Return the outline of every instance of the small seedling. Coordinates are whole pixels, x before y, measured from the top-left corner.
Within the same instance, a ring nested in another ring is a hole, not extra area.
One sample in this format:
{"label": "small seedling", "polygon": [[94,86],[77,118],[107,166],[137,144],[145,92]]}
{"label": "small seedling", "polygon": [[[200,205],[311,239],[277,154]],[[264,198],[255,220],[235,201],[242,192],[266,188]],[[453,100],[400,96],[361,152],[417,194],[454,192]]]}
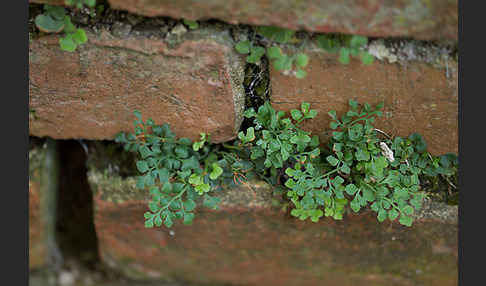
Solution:
{"label": "small seedling", "polygon": [[[47,5],[44,5],[44,13],[39,15],[35,19],[35,26],[41,31],[47,33],[55,33],[64,32],[64,37],[60,38],[59,43],[62,50],[72,52],[76,50],[77,46],[87,42],[87,37],[85,31],[80,28],[76,28],[72,22],[70,16],[66,14],[66,10],[64,7]],[[83,4],[89,7],[94,7],[96,2],[95,0],[65,0],[65,4],[69,6],[73,6],[79,9],[83,8]]]}
{"label": "small seedling", "polygon": [[[247,55],[246,60],[248,63],[259,64],[262,56],[266,55],[268,59],[273,65],[276,70],[281,71],[292,71],[295,62],[296,71],[294,73],[297,78],[305,78],[306,72],[302,69],[308,65],[308,55],[301,53],[289,56],[283,52],[280,47],[271,44],[266,47],[255,45],[249,40],[245,40],[237,43],[235,47],[238,53]],[[292,40],[295,33],[294,31],[277,27],[267,26],[263,26],[256,29],[257,33],[266,38],[271,43],[285,44]]]}
{"label": "small seedling", "polygon": [[339,59],[340,63],[345,64],[349,64],[350,60],[350,57],[360,58],[361,62],[366,65],[372,64],[375,58],[370,54],[361,48],[368,43],[367,37],[357,35],[349,36],[342,35],[338,36],[333,36],[321,35],[316,38],[318,46],[326,51],[331,53],[335,53],[339,52]]}

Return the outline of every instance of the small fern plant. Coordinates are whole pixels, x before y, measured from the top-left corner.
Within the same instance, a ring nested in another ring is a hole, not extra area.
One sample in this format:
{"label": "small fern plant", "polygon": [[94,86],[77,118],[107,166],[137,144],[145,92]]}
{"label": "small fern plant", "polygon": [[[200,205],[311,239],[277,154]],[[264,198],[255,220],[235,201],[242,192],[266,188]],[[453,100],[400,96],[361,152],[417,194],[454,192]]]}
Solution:
{"label": "small fern plant", "polygon": [[210,196],[209,193],[219,185],[217,180],[223,172],[217,161],[217,156],[206,143],[207,138],[205,133],[201,134],[201,141],[193,142],[187,138],[177,138],[170,128],[168,124],[156,125],[151,118],[144,122],[140,112],[135,110],[134,133],[119,133],[114,141],[124,144],[125,150],[139,153],[141,159],[136,162],[136,167],[141,174],[138,178],[136,184],[137,188],[150,191],[152,198],[148,205],[149,210],[144,214],[146,227],[160,226],[163,224],[168,227],[172,226],[175,219],[182,219],[184,224],[191,224],[194,217],[194,211],[198,197],[203,197],[205,207],[217,208],[219,198]]}
{"label": "small fern plant", "polygon": [[335,111],[330,111],[332,136],[324,145],[319,141],[319,137],[301,129],[300,125],[318,114],[305,102],[297,109],[292,109],[288,115],[282,111],[276,111],[267,101],[256,110],[251,108],[243,112],[246,118],[252,119],[253,125],[239,132],[236,141],[220,144],[211,144],[208,134],[202,133],[199,141],[193,142],[185,137],[177,139],[168,124],[156,125],[152,119],[143,122],[140,112],[135,111],[134,134],[119,133],[114,141],[124,144],[125,150],[139,153],[140,159],[135,163],[141,175],[137,180],[137,188],[149,191],[152,197],[145,215],[145,227],[164,226],[171,227],[176,219],[182,219],[185,224],[192,223],[197,202],[202,200],[205,207],[217,208],[220,200],[213,194],[225,186],[229,187],[248,183],[252,178],[259,177],[272,185],[289,200],[291,209],[290,214],[302,220],[310,219],[313,223],[326,216],[340,221],[347,211],[358,212],[365,208],[375,212],[379,222],[397,220],[401,225],[412,226],[414,213],[421,209],[426,194],[421,187],[421,179],[439,176],[452,177],[457,170],[457,157],[452,153],[437,157],[427,152],[425,140],[417,133],[411,134],[408,138],[392,137],[372,126],[376,117],[382,116],[383,102],[373,107],[350,100],[348,111],[339,118]]}
{"label": "small fern plant", "polygon": [[254,118],[256,133],[251,126],[240,138],[245,147],[251,150],[250,160],[258,165],[257,159],[264,162],[259,172],[270,169],[267,173],[268,181],[274,184],[282,183],[285,187],[284,194],[292,203],[291,215],[303,220],[310,219],[316,223],[323,216],[341,220],[349,205],[352,211],[357,212],[366,207],[377,213],[377,219],[381,222],[387,219],[393,221],[397,219],[401,225],[411,226],[413,221],[413,213],[421,209],[422,203],[426,195],[421,189],[420,178],[424,176],[451,175],[454,167],[454,156],[450,154],[436,158],[426,151],[426,144],[422,137],[415,133],[406,139],[399,137],[390,138],[372,125],[376,116],[382,116],[383,102],[372,108],[368,103],[361,106],[355,100],[349,100],[350,110],[339,119],[335,111],[330,111],[332,136],[329,142],[322,146],[317,137],[300,129],[299,124],[304,120],[314,118],[318,112],[311,109],[309,103],[302,103],[300,110],[295,109],[290,111],[290,118],[282,111],[277,112],[267,103],[256,111],[250,109],[245,112],[245,117]]}

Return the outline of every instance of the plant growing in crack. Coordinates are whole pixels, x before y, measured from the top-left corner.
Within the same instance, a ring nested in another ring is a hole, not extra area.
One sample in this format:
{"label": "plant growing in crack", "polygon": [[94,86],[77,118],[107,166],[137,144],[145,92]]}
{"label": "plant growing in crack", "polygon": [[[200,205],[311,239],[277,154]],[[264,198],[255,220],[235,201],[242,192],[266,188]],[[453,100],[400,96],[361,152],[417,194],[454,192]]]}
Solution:
{"label": "plant growing in crack", "polygon": [[373,55],[362,49],[368,42],[368,38],[363,36],[355,35],[320,35],[316,37],[318,46],[322,49],[330,53],[339,53],[339,59],[340,63],[345,64],[349,64],[351,57],[359,58],[363,64],[368,65],[373,63],[374,59]]}
{"label": "plant growing in crack", "polygon": [[150,119],[144,122],[140,113],[136,111],[135,130],[133,134],[120,133],[116,138],[116,142],[123,143],[125,150],[138,152],[141,158],[136,164],[141,175],[136,182],[139,189],[148,189],[153,198],[148,205],[150,211],[145,213],[145,227],[164,225],[171,228],[175,219],[182,219],[185,224],[191,224],[199,197],[204,200],[203,205],[217,209],[219,198],[210,194],[220,191],[223,186],[235,186],[241,184],[248,184],[248,180],[258,177],[273,185],[278,193],[289,199],[292,207],[291,215],[303,220],[309,219],[314,222],[325,216],[340,220],[348,210],[356,212],[368,207],[377,214],[378,222],[398,220],[401,225],[412,226],[414,213],[420,210],[426,194],[421,188],[420,179],[439,176],[452,177],[457,169],[457,156],[450,154],[437,157],[427,152],[425,141],[415,132],[407,138],[393,137],[372,126],[376,116],[382,116],[383,102],[373,107],[350,100],[348,111],[339,118],[335,111],[330,111],[332,136],[327,144],[321,144],[318,137],[300,128],[301,123],[318,115],[305,101],[298,109],[291,110],[289,115],[282,111],[276,111],[267,101],[256,110],[251,108],[244,112],[245,117],[253,120],[253,126],[239,132],[236,140],[221,144],[211,144],[208,134],[202,133],[199,141],[193,142],[185,137],[177,139],[167,124],[157,125]]}
{"label": "plant growing in crack", "polygon": [[[238,53],[247,55],[246,60],[248,63],[259,64],[261,57],[265,55],[273,65],[276,70],[286,72],[292,72],[294,73],[297,78],[304,78],[307,74],[303,69],[308,65],[308,56],[303,53],[298,53],[290,56],[284,53],[281,48],[272,43],[285,44],[292,41],[295,33],[294,31],[282,28],[269,26],[260,26],[262,27],[257,27],[256,32],[265,38],[269,43],[268,45],[264,47],[260,45],[254,44],[251,40],[246,40],[238,42],[235,47]],[[293,72],[294,64],[296,70]]]}
{"label": "plant growing in crack", "polygon": [[[84,29],[76,28],[71,21],[71,17],[67,13],[65,8],[60,6],[53,6],[45,4],[44,7],[44,13],[37,16],[36,15],[35,22],[36,27],[41,31],[47,33],[57,33],[64,32],[64,37],[59,38],[59,43],[62,50],[70,52],[75,51],[77,47],[87,41],[87,37]],[[85,5],[88,7],[94,7],[96,3],[96,0],[65,0],[65,4],[68,6],[73,6],[77,9],[82,9]]]}

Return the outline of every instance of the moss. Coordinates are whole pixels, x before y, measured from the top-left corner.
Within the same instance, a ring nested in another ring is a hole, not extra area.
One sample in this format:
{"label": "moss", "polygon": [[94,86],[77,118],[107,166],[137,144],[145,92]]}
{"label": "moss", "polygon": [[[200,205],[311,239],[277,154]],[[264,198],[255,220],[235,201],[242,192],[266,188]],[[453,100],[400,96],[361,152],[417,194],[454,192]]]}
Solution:
{"label": "moss", "polygon": [[30,137],[29,140],[29,180],[38,180],[40,169],[45,156],[46,148],[45,150],[44,140],[39,138],[34,137]]}

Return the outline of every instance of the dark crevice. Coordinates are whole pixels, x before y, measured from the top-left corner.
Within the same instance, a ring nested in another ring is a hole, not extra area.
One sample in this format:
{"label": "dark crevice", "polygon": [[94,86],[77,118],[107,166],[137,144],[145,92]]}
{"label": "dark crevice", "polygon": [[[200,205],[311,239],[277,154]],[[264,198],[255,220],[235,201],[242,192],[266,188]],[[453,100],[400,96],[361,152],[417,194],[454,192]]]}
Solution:
{"label": "dark crevice", "polygon": [[60,165],[59,176],[59,188],[57,204],[58,211],[57,215],[56,230],[58,239],[58,243],[65,259],[74,259],[84,266],[92,269],[99,262],[98,247],[98,243],[94,225],[93,206],[93,196],[87,178],[86,155],[84,149],[77,140],[58,140],[58,148]]}
{"label": "dark crevice", "polygon": [[[259,65],[250,63],[247,63],[245,69],[245,76],[243,85],[245,90],[245,109],[254,108],[256,112],[259,107],[263,105],[265,101],[270,101],[271,91],[269,76],[269,65],[268,61],[266,57],[262,57]],[[242,123],[239,130],[245,130],[253,125],[253,119],[244,118]]]}

